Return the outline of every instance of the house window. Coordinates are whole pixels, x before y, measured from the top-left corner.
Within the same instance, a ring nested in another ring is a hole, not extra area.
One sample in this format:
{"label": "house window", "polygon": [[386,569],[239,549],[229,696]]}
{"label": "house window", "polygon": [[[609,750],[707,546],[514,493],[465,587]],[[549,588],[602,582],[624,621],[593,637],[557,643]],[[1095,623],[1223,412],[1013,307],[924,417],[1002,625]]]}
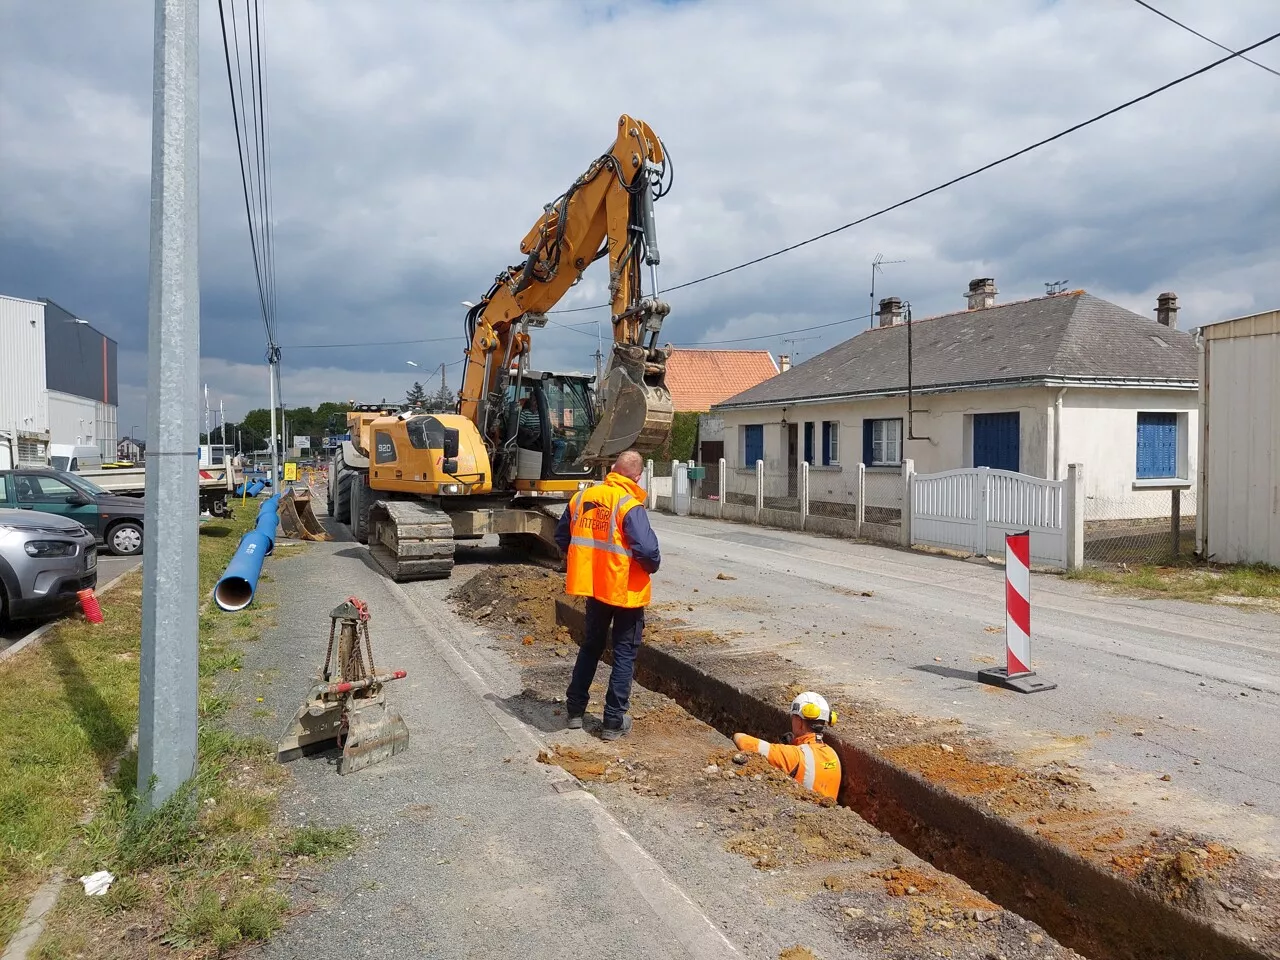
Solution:
{"label": "house window", "polygon": [[756,462],[763,459],[764,447],[763,425],[759,424],[745,425],[743,431],[744,466],[754,468]]}
{"label": "house window", "polygon": [[839,465],[839,421],[822,421],[822,464],[827,465]]}
{"label": "house window", "polygon": [[804,462],[811,465],[815,462],[814,457],[814,422],[804,422],[803,454]]}
{"label": "house window", "polygon": [[867,419],[863,421],[863,462],[869,466],[887,466],[901,464],[902,438],[902,418],[889,418],[887,419]]}
{"label": "house window", "polygon": [[1178,414],[1174,412],[1138,412],[1137,420],[1136,479],[1157,479],[1178,477]]}

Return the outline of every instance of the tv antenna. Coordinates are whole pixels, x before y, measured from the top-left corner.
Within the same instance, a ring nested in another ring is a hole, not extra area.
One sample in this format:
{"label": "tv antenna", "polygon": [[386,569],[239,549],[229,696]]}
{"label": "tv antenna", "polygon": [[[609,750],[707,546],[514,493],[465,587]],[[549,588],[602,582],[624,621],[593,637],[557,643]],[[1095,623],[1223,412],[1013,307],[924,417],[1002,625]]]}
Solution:
{"label": "tv antenna", "polygon": [[1061,281],[1047,282],[1044,283],[1046,296],[1051,296],[1061,293],[1065,288],[1068,282],[1067,280],[1059,280]]}
{"label": "tv antenna", "polygon": [[892,260],[885,261],[883,253],[877,253],[871,263],[871,282],[869,315],[870,319],[870,326],[874,326],[877,306],[875,298],[875,287],[876,275],[883,272],[882,265],[887,264],[897,264],[906,263],[906,259]]}
{"label": "tv antenna", "polygon": [[[783,338],[784,344],[793,345],[802,342],[819,339],[818,337],[807,337],[805,338]],[[798,359],[800,354],[792,345],[788,351],[788,353],[793,362]]]}

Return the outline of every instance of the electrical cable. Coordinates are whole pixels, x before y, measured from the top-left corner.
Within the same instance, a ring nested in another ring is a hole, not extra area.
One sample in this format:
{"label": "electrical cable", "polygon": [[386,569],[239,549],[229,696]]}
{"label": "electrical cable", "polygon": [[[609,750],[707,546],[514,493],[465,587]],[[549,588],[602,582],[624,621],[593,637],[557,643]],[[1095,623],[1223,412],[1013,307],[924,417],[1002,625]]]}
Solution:
{"label": "electrical cable", "polygon": [[249,195],[249,179],[245,167],[245,155],[241,137],[241,128],[231,65],[230,48],[227,37],[225,11],[222,0],[218,0],[218,7],[227,73],[240,167],[243,195],[251,244],[252,257],[258,282],[260,304],[264,326],[267,324],[268,310],[263,280]]}
{"label": "electrical cable", "polygon": [[871,319],[872,315],[868,314],[822,324],[773,332],[772,333],[745,337],[690,343],[672,344],[677,347],[695,347],[718,344],[744,342],[748,341],[774,339],[788,334],[823,329]]}
{"label": "electrical cable", "polygon": [[[1231,60],[1280,38],[1280,33],[1275,33],[1263,39],[1122,103],[1099,114],[972,170],[854,220],[766,254],[692,280],[665,288],[664,294],[694,286],[738,271],[778,257],[862,224],[962,182],[1065,137],[1203,74]],[[611,304],[603,303],[590,306],[551,311],[558,314],[608,308]]]}
{"label": "electrical cable", "polygon": [[[1134,2],[1160,17],[1203,40],[1225,51],[1234,53],[1231,47],[1218,42],[1142,0],[1134,0]],[[1245,56],[1240,56],[1241,59],[1262,69],[1280,78],[1280,72],[1271,67]]]}

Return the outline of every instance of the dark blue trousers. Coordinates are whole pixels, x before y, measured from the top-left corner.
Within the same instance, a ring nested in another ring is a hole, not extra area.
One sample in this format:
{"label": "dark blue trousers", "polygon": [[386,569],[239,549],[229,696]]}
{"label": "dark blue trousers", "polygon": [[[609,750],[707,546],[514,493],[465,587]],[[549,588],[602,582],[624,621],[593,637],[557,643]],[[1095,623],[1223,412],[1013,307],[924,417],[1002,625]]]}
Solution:
{"label": "dark blue trousers", "polygon": [[566,705],[570,715],[584,714],[589,700],[589,689],[604,651],[612,624],[613,664],[605,701],[604,727],[619,728],[628,709],[636,656],[641,645],[644,622],[644,608],[618,607],[587,597],[585,638],[580,648],[566,695]]}

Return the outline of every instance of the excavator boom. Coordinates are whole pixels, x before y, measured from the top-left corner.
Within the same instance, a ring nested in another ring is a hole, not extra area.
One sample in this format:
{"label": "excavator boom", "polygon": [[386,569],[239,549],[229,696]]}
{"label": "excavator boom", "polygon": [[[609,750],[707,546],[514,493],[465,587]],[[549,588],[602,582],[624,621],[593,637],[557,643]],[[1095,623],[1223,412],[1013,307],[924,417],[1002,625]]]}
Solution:
{"label": "excavator boom", "polygon": [[[670,306],[656,297],[656,268],[660,260],[652,204],[666,192],[669,166],[665,147],[647,124],[625,115],[619,119],[616,141],[546,209],[519,246],[526,261],[502,272],[483,299],[467,314],[467,330],[471,345],[461,390],[459,414],[475,422],[495,458],[495,470],[501,470],[503,425],[507,416],[505,389],[512,367],[525,367],[531,344],[529,329],[544,326],[547,313],[581,277],[593,261],[608,257],[613,346],[602,384],[596,384],[602,412],[582,454],[586,460],[602,460],[633,446],[646,453],[663,445],[670,433],[674,409],[664,381],[668,349],[657,346],[658,336]],[[642,294],[643,266],[650,267],[654,296]]]}

